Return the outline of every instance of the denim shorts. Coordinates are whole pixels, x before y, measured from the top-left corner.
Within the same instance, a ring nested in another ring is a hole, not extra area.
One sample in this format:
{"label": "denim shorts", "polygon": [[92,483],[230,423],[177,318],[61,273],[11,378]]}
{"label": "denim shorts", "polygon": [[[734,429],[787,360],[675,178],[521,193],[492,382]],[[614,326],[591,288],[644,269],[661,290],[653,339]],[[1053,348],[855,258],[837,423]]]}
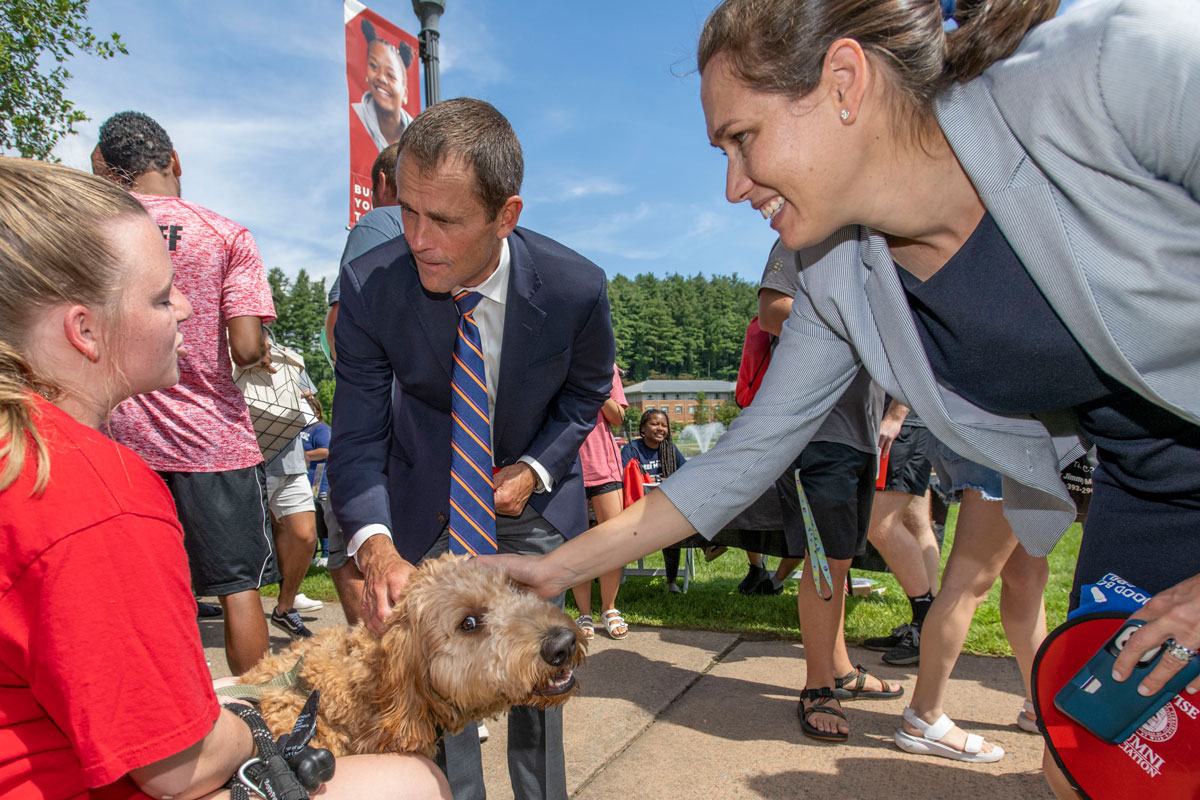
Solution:
{"label": "denim shorts", "polygon": [[956,453],[937,440],[932,459],[934,469],[937,473],[942,492],[958,497],[963,489],[974,489],[979,491],[985,500],[996,501],[1002,500],[1002,477],[1000,473],[970,461]]}

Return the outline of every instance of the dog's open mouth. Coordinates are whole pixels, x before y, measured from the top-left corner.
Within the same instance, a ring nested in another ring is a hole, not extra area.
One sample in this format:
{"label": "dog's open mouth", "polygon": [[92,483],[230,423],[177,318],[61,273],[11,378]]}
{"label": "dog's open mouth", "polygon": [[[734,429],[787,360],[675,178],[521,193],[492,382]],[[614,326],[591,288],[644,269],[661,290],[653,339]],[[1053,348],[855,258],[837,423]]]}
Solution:
{"label": "dog's open mouth", "polygon": [[535,690],[535,693],[547,697],[552,697],[561,695],[566,693],[573,689],[576,684],[573,670],[569,668],[564,668],[558,671],[548,683]]}

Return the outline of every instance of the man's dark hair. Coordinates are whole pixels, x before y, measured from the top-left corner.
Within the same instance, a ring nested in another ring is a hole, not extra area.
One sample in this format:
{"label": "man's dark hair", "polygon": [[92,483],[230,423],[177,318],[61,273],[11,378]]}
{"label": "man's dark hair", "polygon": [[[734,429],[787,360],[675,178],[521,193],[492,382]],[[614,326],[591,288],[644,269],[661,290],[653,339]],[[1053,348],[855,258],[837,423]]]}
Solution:
{"label": "man's dark hair", "polygon": [[166,170],[170,165],[173,148],[171,141],[165,130],[154,120],[145,114],[134,111],[124,111],[113,115],[101,125],[99,137],[99,149],[104,161],[113,173],[127,183],[148,172]]}
{"label": "man's dark hair", "polygon": [[486,101],[469,98],[458,98],[437,103],[418,114],[405,130],[399,142],[399,160],[412,159],[423,175],[432,171],[448,160],[461,159],[475,170],[476,194],[489,217],[494,218],[509,197],[519,194],[523,178],[523,156],[519,142],[508,120]]}
{"label": "man's dark hair", "polygon": [[399,150],[399,143],[393,143],[381,150],[374,162],[371,169],[371,181],[373,190],[382,175],[394,197],[397,189],[396,182],[396,167]]}

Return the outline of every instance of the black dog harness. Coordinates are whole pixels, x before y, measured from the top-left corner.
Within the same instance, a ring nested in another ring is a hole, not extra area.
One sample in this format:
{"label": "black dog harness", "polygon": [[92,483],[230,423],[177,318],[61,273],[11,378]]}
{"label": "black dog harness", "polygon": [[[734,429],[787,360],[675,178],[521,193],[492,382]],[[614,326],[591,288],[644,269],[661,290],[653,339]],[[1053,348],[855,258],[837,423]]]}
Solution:
{"label": "black dog harness", "polygon": [[[309,695],[292,731],[275,740],[257,708],[245,705],[226,706],[249,726],[255,742],[258,755],[244,763],[227,783],[233,800],[249,800],[251,793],[272,800],[309,800],[310,794],[333,777],[335,768],[334,755],[327,749],[309,747],[308,743],[315,733],[320,694],[319,690],[314,690]],[[265,688],[298,687],[299,661],[293,669],[264,684],[253,686],[237,685],[218,690],[218,694],[238,697],[257,702]]]}

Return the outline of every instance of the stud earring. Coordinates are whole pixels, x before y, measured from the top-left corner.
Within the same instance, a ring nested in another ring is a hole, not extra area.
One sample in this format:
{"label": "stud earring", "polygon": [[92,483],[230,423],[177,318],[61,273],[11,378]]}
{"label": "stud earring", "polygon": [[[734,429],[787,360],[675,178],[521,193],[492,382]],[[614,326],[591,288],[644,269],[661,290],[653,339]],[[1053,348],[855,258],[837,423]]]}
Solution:
{"label": "stud earring", "polygon": [[848,120],[850,116],[850,112],[846,109],[842,109],[840,113],[840,118],[844,121]]}

